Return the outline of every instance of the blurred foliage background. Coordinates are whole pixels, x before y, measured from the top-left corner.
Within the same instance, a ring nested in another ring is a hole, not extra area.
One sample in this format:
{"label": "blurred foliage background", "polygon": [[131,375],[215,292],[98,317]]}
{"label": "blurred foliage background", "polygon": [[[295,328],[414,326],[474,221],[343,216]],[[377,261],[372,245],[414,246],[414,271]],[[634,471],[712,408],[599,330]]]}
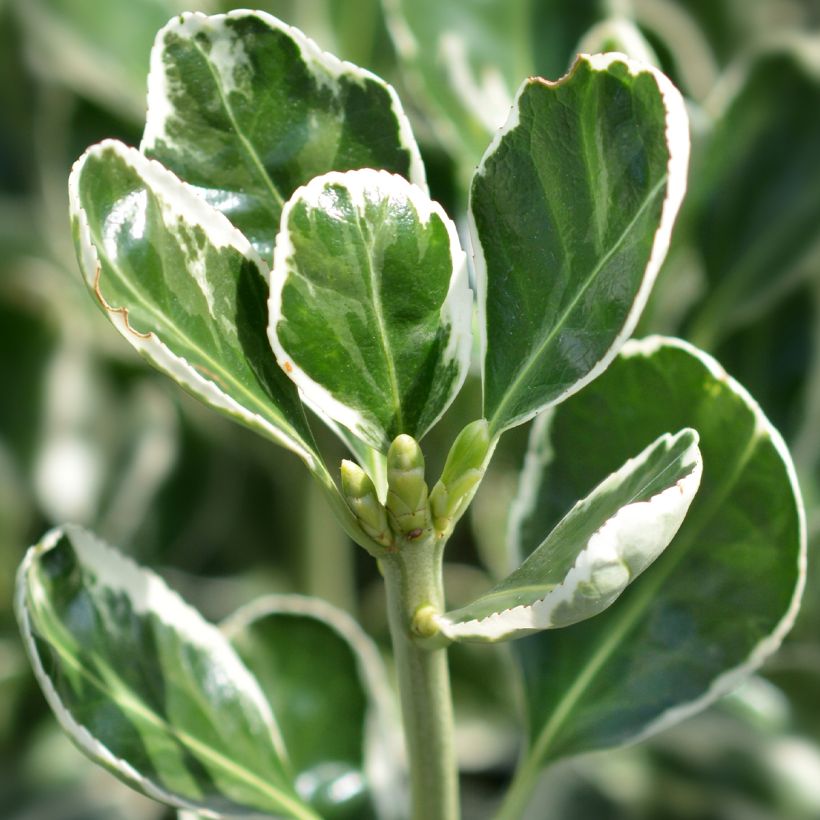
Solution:
{"label": "blurred foliage background", "polygon": [[[157,569],[206,615],[216,620],[264,590],[299,591],[322,596],[354,613],[377,640],[387,642],[380,579],[363,552],[352,550],[295,459],[202,407],[140,361],[110,328],[83,289],[69,236],[66,180],[71,163],[87,145],[110,135],[138,145],[145,109],[145,88],[151,42],[166,19],[183,10],[227,11],[232,5],[216,0],[0,0],[0,816],[17,820],[148,820],[172,816],[86,762],[60,733],[23,658],[12,611],[13,576],[26,547],[54,522],[77,521]],[[306,31],[326,49],[375,71],[397,86],[423,148],[432,194],[463,224],[467,181],[520,80],[529,73],[557,78],[579,50],[625,50],[655,61],[679,84],[689,102],[693,142],[690,190],[668,260],[638,332],[679,334],[712,352],[756,397],[790,442],[807,502],[811,553],[816,551],[820,510],[820,6],[817,0],[449,0],[261,0],[258,5]],[[820,817],[820,589],[813,561],[803,613],[783,648],[757,677],[708,712],[636,748],[573,760],[545,774],[533,818],[736,820]],[[515,682],[508,679],[502,649],[477,653],[462,645],[452,653],[466,819],[488,817],[511,771],[517,750]],[[527,433],[507,436],[473,510],[449,549],[448,584],[454,606],[505,570],[505,519]],[[436,472],[446,443],[476,413],[479,386],[473,381],[424,446]],[[323,442],[331,459],[342,456],[329,436]]]}

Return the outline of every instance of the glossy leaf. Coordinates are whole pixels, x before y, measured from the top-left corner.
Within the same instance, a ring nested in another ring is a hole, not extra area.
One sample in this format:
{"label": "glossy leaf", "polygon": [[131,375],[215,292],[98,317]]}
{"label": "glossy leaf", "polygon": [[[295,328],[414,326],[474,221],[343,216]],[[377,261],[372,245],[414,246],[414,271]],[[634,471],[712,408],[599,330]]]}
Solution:
{"label": "glossy leaf", "polygon": [[424,188],[424,170],[408,121],[393,89],[373,74],[321,51],[312,39],[264,12],[239,11],[223,15],[184,14],[172,19],[156,38],[149,79],[148,114],[141,150],[165,164],[243,231],[266,260],[270,259],[282,208],[295,189],[322,173],[367,167],[382,168],[403,175]]}
{"label": "glossy leaf", "polygon": [[82,752],[137,790],[163,803],[200,812],[205,816],[258,813],[299,818],[318,817],[297,797],[274,716],[258,685],[219,630],[207,623],[151,572],[141,569],[82,529],[70,526],[51,532],[28,553],[18,576],[17,611],[24,642],[41,688],[66,733]]}
{"label": "glossy leaf", "polygon": [[709,286],[703,303],[696,314],[689,334],[695,341],[711,348],[739,326],[757,319],[772,303],[804,276],[816,270],[820,260],[817,226],[820,221],[820,153],[815,149],[820,139],[820,72],[815,59],[796,48],[766,54],[752,63],[723,107],[707,147],[693,192],[695,238]]}
{"label": "glossy leaf", "polygon": [[250,671],[255,675],[278,720],[300,792],[323,817],[362,820],[377,813],[379,817],[396,817],[402,770],[401,740],[396,731],[385,670],[375,645],[347,614],[319,600],[297,596],[269,596],[243,608],[223,624],[223,630]]}
{"label": "glossy leaf", "polygon": [[466,377],[471,343],[471,293],[467,285],[465,258],[455,228],[442,209],[415,186],[388,172],[367,169],[321,176],[296,192],[285,208],[275,254],[271,288],[269,337],[280,366],[289,374],[309,402],[375,448],[385,451],[391,440],[402,432],[420,439],[448,407]]}
{"label": "glossy leaf", "polygon": [[698,489],[702,468],[695,430],[684,430],[674,436],[665,433],[604,480],[584,499],[576,503],[546,538],[510,576],[468,605],[435,619],[443,634],[454,641],[494,641],[513,638],[537,631],[567,626],[592,617],[610,606],[633,581],[656,560],[676,534]]}
{"label": "glossy leaf", "polygon": [[471,217],[483,345],[484,413],[495,433],[521,423],[581,388],[604,370],[633,329],[667,250],[672,227],[685,189],[689,146],[687,118],[680,94],[659,71],[616,54],[579,57],[569,74],[554,84],[534,77],[522,84],[510,119],[487,151],[472,184]]}
{"label": "glossy leaf", "polygon": [[560,757],[635,741],[697,712],[733,688],[775,650],[794,620],[805,579],[805,518],[792,463],[782,439],[746,391],[710,357],[682,341],[654,337],[628,344],[604,375],[556,411],[551,422],[535,425],[532,448],[544,450],[543,437],[548,435],[552,452],[538,473],[530,469],[515,530],[522,553],[533,547],[532,535],[557,522],[572,501],[617,466],[627,454],[666,429],[688,425],[699,431],[704,468],[701,488],[679,532],[661,558],[604,613],[582,624],[529,637],[515,644],[524,675],[529,714],[530,748],[525,767],[532,769]]}
{"label": "glossy leaf", "polygon": [[166,169],[120,143],[108,141],[92,148],[75,164],[70,181],[73,229],[80,263],[89,288],[116,328],[142,356],[206,403],[295,452],[309,465],[317,464],[303,410],[294,387],[276,365],[265,334],[265,310],[268,274],[247,240],[220,213],[202,201]]}

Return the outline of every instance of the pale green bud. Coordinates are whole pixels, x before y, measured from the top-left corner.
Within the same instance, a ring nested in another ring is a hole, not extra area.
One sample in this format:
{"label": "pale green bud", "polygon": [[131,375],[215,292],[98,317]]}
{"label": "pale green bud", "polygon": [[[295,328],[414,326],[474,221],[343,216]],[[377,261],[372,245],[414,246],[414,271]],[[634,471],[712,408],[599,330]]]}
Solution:
{"label": "pale green bud", "polygon": [[349,460],[343,460],[341,466],[341,480],[343,493],[347,502],[365,533],[379,543],[389,547],[392,543],[392,539],[384,506],[379,501],[375,486],[369,476],[360,466]]}
{"label": "pale green bud", "polygon": [[430,502],[434,525],[437,531],[442,532],[447,528],[473,489],[481,480],[484,470],[484,464],[490,445],[489,425],[485,419],[479,419],[464,428],[454,442],[447,457],[441,477],[434,487],[430,495]]}
{"label": "pale green bud", "polygon": [[401,434],[392,442],[387,455],[387,475],[388,483],[387,508],[390,514],[390,521],[395,531],[401,534],[419,536],[422,531],[430,526],[430,520],[428,504],[428,489],[424,477],[425,467],[423,454],[417,442],[410,436]]}

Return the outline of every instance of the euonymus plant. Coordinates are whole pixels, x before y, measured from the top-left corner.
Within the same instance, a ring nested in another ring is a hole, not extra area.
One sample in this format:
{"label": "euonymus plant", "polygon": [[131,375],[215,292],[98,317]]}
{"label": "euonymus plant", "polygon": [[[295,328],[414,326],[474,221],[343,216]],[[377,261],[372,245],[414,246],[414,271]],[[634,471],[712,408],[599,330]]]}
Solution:
{"label": "euonymus plant", "polygon": [[[456,818],[459,814],[447,648],[450,643],[512,641],[522,683],[526,744],[499,818],[521,817],[542,767],[565,756],[635,741],[707,706],[763,662],[791,626],[803,587],[805,543],[802,507],[789,454],[756,403],[711,357],[674,338],[628,341],[667,250],[687,181],[687,113],[680,94],[658,70],[618,54],[580,55],[562,80],[527,79],[472,178],[468,221],[471,266],[452,218],[429,198],[420,154],[396,93],[377,76],[323,52],[303,34],[258,11],[216,16],[181,15],[160,31],[152,57],[146,129],[139,150],[111,140],[89,148],[70,178],[72,224],[79,261],[91,294],[117,329],[144,358],[202,401],[292,452],[317,479],[347,534],[377,561],[384,578],[405,744],[398,743],[388,677],[374,645],[351,619],[319,600],[276,595],[251,604],[219,627],[210,625],[158,578],[75,525],[52,530],[27,555],[18,579],[18,615],[26,646],[43,691],[64,729],[81,750],[130,785],[160,802],[203,816]],[[510,572],[470,603],[448,610],[441,568],[447,540],[474,497],[501,435],[535,418],[508,531]],[[474,359],[479,360],[484,402],[453,442],[440,475],[427,475],[421,441],[452,404]],[[327,423],[350,449],[350,460],[327,464],[310,430]]]}

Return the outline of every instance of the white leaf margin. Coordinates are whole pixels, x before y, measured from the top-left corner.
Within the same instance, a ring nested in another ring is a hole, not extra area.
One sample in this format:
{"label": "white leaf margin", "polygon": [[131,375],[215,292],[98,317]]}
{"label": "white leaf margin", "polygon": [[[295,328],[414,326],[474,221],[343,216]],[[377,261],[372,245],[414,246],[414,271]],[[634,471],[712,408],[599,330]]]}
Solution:
{"label": "white leaf margin", "polygon": [[[654,67],[617,52],[601,54],[579,54],[569,71],[555,82],[533,77],[523,81],[517,92],[507,121],[495,134],[474,175],[483,177],[488,160],[496,153],[505,135],[519,125],[519,99],[531,84],[543,84],[553,89],[570,82],[581,63],[587,63],[592,70],[605,73],[615,63],[623,63],[631,76],[649,74],[656,84],[666,109],[665,132],[669,158],[667,165],[667,187],[659,225],[655,233],[649,260],[640,286],[623,326],[604,355],[585,376],[549,403],[511,419],[497,433],[527,422],[547,407],[556,405],[580,390],[605,370],[634,331],[669,248],[672,230],[686,192],[690,150],[689,121],[685,103],[679,91],[665,74]],[[471,184],[467,218],[475,273],[480,355],[483,384],[486,364],[487,344],[486,309],[487,299],[487,264],[472,208],[472,188]]]}
{"label": "white leaf margin", "polygon": [[28,601],[31,590],[28,583],[29,574],[38,558],[55,547],[66,536],[83,564],[94,568],[96,586],[104,586],[127,595],[136,612],[153,615],[184,634],[189,641],[214,657],[256,709],[269,730],[271,742],[281,760],[287,760],[280,732],[269,704],[258,684],[219,629],[205,620],[158,576],[112,548],[88,531],[76,525],[64,525],[48,531],[39,542],[28,550],[17,574],[15,601],[15,612],[26,652],[44,696],[63,730],[80,750],[93,760],[101,763],[157,802],[193,812],[200,817],[220,819],[223,814],[192,803],[162,788],[123,759],[118,757],[76,720],[61,698],[44,667],[35,643]]}
{"label": "white leaf margin", "polygon": [[[602,593],[598,607],[584,619],[608,608],[637,577],[655,561],[675,537],[699,488],[704,467],[695,430],[685,429],[676,434],[663,434],[596,486],[586,498],[577,502],[562,521],[576,515],[595,495],[618,487],[625,478],[641,468],[660,447],[669,452],[684,436],[693,439],[680,456],[685,475],[649,499],[626,504],[596,530],[577,555],[575,563],[561,582],[535,602],[505,609],[480,618],[460,620],[458,611],[436,616],[432,619],[449,640],[491,642],[518,637],[535,631],[566,626],[575,622],[556,619],[555,614],[564,605],[572,602],[582,585],[593,583],[597,574],[605,573],[603,580],[607,587]],[[635,545],[641,546],[636,557]]]}
{"label": "white leaf margin", "polygon": [[361,682],[368,695],[368,699],[364,743],[364,769],[376,803],[379,817],[385,820],[400,820],[407,790],[406,759],[396,704],[383,661],[374,642],[349,614],[322,599],[294,594],[270,594],[262,597],[240,608],[221,623],[220,629],[228,640],[252,623],[269,615],[288,614],[313,618],[329,627],[353,650]]}
{"label": "white leaf margin", "polygon": [[690,343],[680,339],[655,335],[638,340],[631,340],[624,345],[619,354],[625,357],[649,357],[664,347],[676,348],[687,352],[700,361],[714,378],[724,383],[744,402],[754,415],[757,427],[756,436],[769,438],[776,451],[783,461],[795,500],[800,543],[798,551],[797,580],[792,597],[783,616],[769,635],[757,643],[743,663],[718,675],[701,696],[689,702],[672,707],[661,714],[626,743],[632,745],[656,734],[700,712],[733,690],[755,671],[778,649],[797,618],[807,580],[807,528],[805,507],[792,457],[781,434],[768,419],[760,406],[746,389],[725,371],[716,359]]}
{"label": "white leaf margin", "polygon": [[127,308],[110,305],[103,296],[99,280],[101,264],[93,239],[88,216],[81,204],[80,180],[88,158],[101,158],[107,152],[111,152],[143,179],[147,188],[188,224],[201,227],[210,243],[216,248],[230,247],[254,264],[265,282],[270,282],[269,270],[243,234],[221,213],[209,205],[186,184],[164,166],[116,140],[104,140],[88,149],[74,164],[69,179],[70,212],[72,220],[78,225],[79,249],[78,257],[86,283],[114,326],[141,356],[206,404],[224,412],[293,452],[314,472],[322,470],[317,457],[299,435],[283,421],[282,429],[243,406],[214,382],[201,374],[184,358],[174,353],[154,332],[140,333],[129,325]]}
{"label": "white leaf margin", "polygon": [[[173,18],[157,34],[151,54],[148,84],[146,124],[139,150],[146,152],[152,150],[161,139],[172,145],[172,140],[166,131],[166,125],[173,112],[163,61],[164,42],[167,35],[172,32],[193,39],[201,31],[224,26],[226,20],[256,18],[273,30],[283,32],[295,42],[300,51],[303,60],[321,83],[327,74],[335,80],[345,77],[362,84],[366,81],[373,82],[385,89],[390,99],[392,112],[398,124],[400,146],[408,152],[410,159],[408,179],[427,193],[426,171],[409,120],[394,88],[375,74],[350,62],[341,60],[334,55],[321,49],[318,44],[298,29],[285,23],[267,12],[236,9],[225,14],[209,15],[199,12],[186,12]],[[225,78],[224,70],[230,69],[230,64],[220,66],[217,59],[209,55],[221,79]]]}
{"label": "white leaf margin", "polygon": [[368,196],[402,199],[412,205],[422,226],[427,226],[434,215],[444,224],[448,235],[452,270],[448,291],[440,309],[441,325],[450,329],[450,337],[441,358],[458,363],[458,372],[450,387],[450,392],[437,415],[417,437],[420,438],[438,422],[461,388],[469,371],[472,342],[473,293],[469,286],[465,252],[461,246],[456,227],[439,204],[429,198],[425,191],[399,175],[377,169],[359,169],[343,172],[332,171],[317,177],[295,191],[284,207],[275,247],[269,304],[268,336],[278,364],[296,385],[308,406],[320,409],[320,414],[344,426],[372,448],[380,449],[388,444],[384,431],[375,420],[339,400],[325,387],[312,379],[295,361],[299,357],[285,348],[278,337],[277,328],[281,321],[287,321],[282,310],[282,292],[292,274],[290,262],[295,253],[288,225],[291,211],[301,201],[314,210],[322,210],[320,199],[329,186],[344,187],[350,194],[354,206],[362,210]]}

